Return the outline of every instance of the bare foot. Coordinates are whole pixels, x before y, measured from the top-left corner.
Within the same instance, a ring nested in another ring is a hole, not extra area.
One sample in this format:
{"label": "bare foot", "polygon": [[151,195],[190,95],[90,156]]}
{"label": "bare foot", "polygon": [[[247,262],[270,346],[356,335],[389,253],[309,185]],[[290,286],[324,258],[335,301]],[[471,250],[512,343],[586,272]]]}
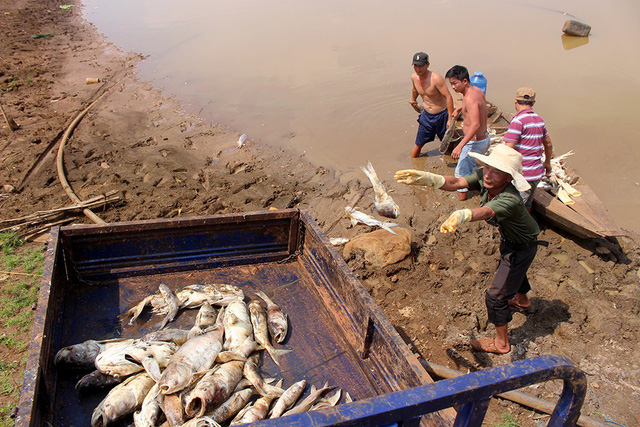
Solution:
{"label": "bare foot", "polygon": [[491,338],[482,338],[478,339],[471,339],[470,343],[473,349],[484,352],[496,354],[508,354],[511,350],[510,344],[507,343],[507,347],[498,347],[495,342],[495,339]]}
{"label": "bare foot", "polygon": [[517,294],[514,298],[508,301],[508,305],[514,309],[524,312],[528,312],[531,307],[531,303],[529,299],[526,294]]}

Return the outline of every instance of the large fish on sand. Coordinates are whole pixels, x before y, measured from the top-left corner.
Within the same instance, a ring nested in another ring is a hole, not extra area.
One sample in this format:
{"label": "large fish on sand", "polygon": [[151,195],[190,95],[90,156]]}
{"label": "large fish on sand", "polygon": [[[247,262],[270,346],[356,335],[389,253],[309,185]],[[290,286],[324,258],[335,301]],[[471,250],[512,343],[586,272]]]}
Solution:
{"label": "large fish on sand", "polygon": [[398,218],[399,214],[399,208],[387,192],[384,186],[379,179],[370,161],[367,161],[367,165],[360,168],[367,176],[372,184],[374,191],[374,205],[376,210],[380,215],[391,218]]}

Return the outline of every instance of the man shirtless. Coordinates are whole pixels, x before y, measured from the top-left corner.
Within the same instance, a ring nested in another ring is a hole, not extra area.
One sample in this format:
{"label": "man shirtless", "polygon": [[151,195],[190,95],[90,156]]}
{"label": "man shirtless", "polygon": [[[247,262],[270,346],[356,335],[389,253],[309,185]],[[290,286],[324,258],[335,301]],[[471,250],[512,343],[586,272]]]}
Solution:
{"label": "man shirtless", "polygon": [[[487,130],[487,113],[486,100],[483,91],[470,84],[468,71],[464,66],[456,65],[446,72],[446,77],[454,91],[463,95],[462,106],[457,108],[453,113],[454,118],[462,111],[464,137],[452,152],[451,157],[458,160],[454,175],[457,178],[471,174],[478,165],[473,157],[468,156],[470,152],[484,154],[490,146],[490,140]],[[468,188],[458,189],[459,200],[466,200],[468,195]]]}
{"label": "man shirtless", "polygon": [[[412,83],[412,96],[409,103],[420,114],[418,118],[419,126],[414,147],[411,153],[412,158],[419,157],[422,147],[427,143],[434,140],[436,135],[441,139],[443,138],[453,111],[453,101],[450,93],[442,76],[429,70],[429,59],[427,53],[419,52],[413,55],[414,72],[411,77]],[[417,98],[419,94],[422,99],[422,106],[418,105]]]}

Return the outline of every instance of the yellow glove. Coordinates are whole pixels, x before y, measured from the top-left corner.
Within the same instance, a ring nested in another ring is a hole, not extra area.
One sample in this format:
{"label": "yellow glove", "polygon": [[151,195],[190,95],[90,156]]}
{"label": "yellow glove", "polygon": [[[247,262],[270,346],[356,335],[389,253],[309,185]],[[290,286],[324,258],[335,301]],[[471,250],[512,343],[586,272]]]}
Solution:
{"label": "yellow glove", "polygon": [[420,185],[437,188],[441,188],[445,182],[444,176],[427,172],[410,169],[408,170],[400,170],[395,173],[394,178],[397,182],[409,185]]}
{"label": "yellow glove", "polygon": [[459,225],[463,223],[471,221],[472,213],[470,209],[463,209],[461,210],[457,210],[452,213],[446,221],[442,224],[440,229],[441,233],[454,233]]}

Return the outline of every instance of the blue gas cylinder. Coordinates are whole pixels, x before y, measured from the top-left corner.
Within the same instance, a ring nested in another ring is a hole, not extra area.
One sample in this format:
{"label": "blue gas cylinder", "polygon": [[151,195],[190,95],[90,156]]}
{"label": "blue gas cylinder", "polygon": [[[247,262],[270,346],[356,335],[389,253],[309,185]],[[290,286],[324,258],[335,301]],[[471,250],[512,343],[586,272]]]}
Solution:
{"label": "blue gas cylinder", "polygon": [[470,84],[477,87],[482,90],[486,97],[487,81],[486,77],[484,77],[482,72],[475,72],[473,76],[472,76],[470,80]]}

